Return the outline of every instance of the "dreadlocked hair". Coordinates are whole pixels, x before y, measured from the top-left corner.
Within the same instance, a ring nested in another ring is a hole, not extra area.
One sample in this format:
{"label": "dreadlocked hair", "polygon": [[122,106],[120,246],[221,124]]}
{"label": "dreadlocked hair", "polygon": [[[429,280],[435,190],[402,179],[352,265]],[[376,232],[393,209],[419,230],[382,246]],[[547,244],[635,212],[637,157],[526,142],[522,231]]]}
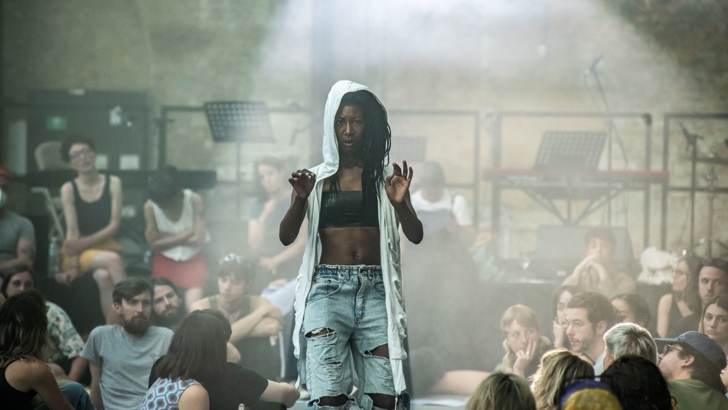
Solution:
{"label": "dreadlocked hair", "polygon": [[[341,99],[340,107],[347,105],[357,105],[364,113],[363,157],[364,163],[362,178],[362,195],[364,204],[379,198],[378,184],[384,182],[383,170],[385,166],[389,164],[389,153],[391,146],[391,130],[388,123],[386,110],[378,100],[371,92],[363,90],[347,93]],[[338,172],[330,177],[331,191],[335,193],[339,191],[339,185]]]}

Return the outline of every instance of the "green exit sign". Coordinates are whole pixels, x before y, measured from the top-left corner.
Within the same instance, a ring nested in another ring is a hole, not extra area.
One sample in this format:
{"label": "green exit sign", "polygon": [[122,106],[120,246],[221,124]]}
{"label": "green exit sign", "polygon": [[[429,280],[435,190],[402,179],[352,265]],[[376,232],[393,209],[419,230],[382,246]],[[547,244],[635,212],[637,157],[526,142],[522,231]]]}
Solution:
{"label": "green exit sign", "polygon": [[46,124],[47,130],[56,131],[65,131],[67,128],[67,118],[63,116],[49,116],[46,120]]}

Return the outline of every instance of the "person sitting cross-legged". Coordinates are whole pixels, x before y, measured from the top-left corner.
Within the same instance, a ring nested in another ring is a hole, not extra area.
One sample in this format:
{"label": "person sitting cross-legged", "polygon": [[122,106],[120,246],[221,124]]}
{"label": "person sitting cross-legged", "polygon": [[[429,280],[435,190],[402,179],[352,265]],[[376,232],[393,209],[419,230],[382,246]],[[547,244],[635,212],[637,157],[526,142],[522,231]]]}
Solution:
{"label": "person sitting cross-legged", "polygon": [[114,285],[127,277],[120,255],[122,248],[113,238],[121,223],[122,191],[121,181],[117,176],[100,174],[95,165],[96,158],[95,143],[92,139],[81,135],[73,134],[65,138],[61,145],[60,155],[79,176],[61,186],[61,200],[67,229],[65,241],[60,255],[62,272],[56,275],[56,280],[62,284],[70,284],[82,275],[91,273],[99,289],[101,311],[110,323],[115,321],[112,305],[112,293]]}
{"label": "person sitting cross-legged", "polygon": [[137,409],[147,393],[146,379],[154,362],[167,352],[173,332],[168,329],[151,325],[151,301],[153,289],[149,282],[142,278],[134,277],[117,283],[113,291],[113,306],[121,321],[121,325],[108,325],[95,328],[91,333],[81,356],[89,361],[92,379],[91,386],[91,397],[98,410],[111,409]]}

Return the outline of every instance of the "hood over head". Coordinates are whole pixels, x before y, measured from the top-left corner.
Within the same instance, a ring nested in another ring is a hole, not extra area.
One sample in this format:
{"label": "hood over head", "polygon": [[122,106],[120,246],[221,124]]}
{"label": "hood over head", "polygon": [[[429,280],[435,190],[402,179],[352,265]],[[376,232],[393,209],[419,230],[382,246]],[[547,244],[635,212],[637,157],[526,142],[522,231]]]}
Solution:
{"label": "hood over head", "polygon": [[[324,179],[334,174],[338,170],[339,162],[338,144],[335,133],[334,124],[335,117],[341,103],[342,98],[345,94],[362,90],[369,91],[367,86],[352,81],[342,80],[334,84],[329,92],[325,106],[323,128],[324,132],[322,153],[324,160],[321,171],[317,175],[317,179]],[[379,104],[383,106],[373,93],[372,94]]]}

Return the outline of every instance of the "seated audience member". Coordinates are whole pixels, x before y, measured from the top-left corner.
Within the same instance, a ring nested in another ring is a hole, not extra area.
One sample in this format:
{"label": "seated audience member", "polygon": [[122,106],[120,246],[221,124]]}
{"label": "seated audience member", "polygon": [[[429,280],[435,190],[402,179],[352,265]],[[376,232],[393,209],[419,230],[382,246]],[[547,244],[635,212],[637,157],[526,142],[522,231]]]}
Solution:
{"label": "seated audience member", "polygon": [[177,288],[169,279],[162,277],[155,277],[150,280],[153,287],[152,306],[152,317],[155,325],[168,328],[174,330],[182,319],[187,315],[187,310],[184,304]]}
{"label": "seated audience member", "polygon": [[627,355],[616,359],[600,377],[600,381],[610,387],[624,409],[673,410],[673,402],[667,382],[653,360],[643,357]]}
{"label": "seated audience member", "polygon": [[141,278],[133,277],[117,283],[113,291],[113,307],[121,320],[121,325],[108,325],[95,328],[91,333],[81,356],[90,361],[91,380],[91,397],[97,409],[131,409],[138,408],[145,396],[147,389],[146,380],[154,362],[167,352],[172,336],[172,330],[151,325],[151,301],[153,289],[149,282]]}
{"label": "seated audience member", "polygon": [[[725,353],[728,352],[728,295],[722,295],[711,300],[704,309],[702,318],[699,327],[699,331],[717,342],[721,347]],[[723,371],[721,375],[724,385],[728,386],[728,372]]]}
{"label": "seated audience member", "polygon": [[679,320],[692,314],[693,310],[699,299],[696,294],[691,300],[686,291],[688,285],[688,281],[694,271],[697,270],[698,263],[694,257],[684,257],[679,259],[672,275],[673,280],[671,293],[666,294],[661,297],[658,304],[657,315],[657,334],[661,337],[666,337],[669,333],[677,324]]}
{"label": "seated audience member", "polygon": [[689,279],[686,291],[686,298],[696,300],[696,305],[692,314],[684,317],[670,331],[670,335],[675,336],[690,331],[694,331],[698,330],[700,321],[703,311],[710,300],[718,296],[728,293],[728,261],[723,259],[711,258],[702,260],[695,272]]}
{"label": "seated audience member", "polygon": [[584,291],[575,286],[560,286],[552,295],[552,304],[553,314],[555,318],[553,322],[554,348],[570,348],[565,332],[566,332],[566,328],[564,325],[567,306],[571,298],[575,295]]}
{"label": "seated audience member", "polygon": [[542,357],[538,372],[533,378],[533,389],[538,410],[555,410],[559,409],[560,400],[569,384],[575,381],[594,378],[594,369],[590,361],[583,355],[569,351],[565,349],[559,349],[548,352]]}
{"label": "seated audience member", "polygon": [[561,405],[560,409],[567,410],[623,410],[620,402],[607,385],[593,380],[583,380],[572,383],[567,387],[561,400]]}
{"label": "seated audience member", "polygon": [[259,267],[256,283],[251,291],[254,294],[260,294],[262,290],[269,286],[277,288],[282,286],[288,281],[295,279],[301,264],[301,259],[305,246],[307,224],[303,223],[297,238],[291,246],[283,246],[279,238],[279,226],[289,207],[290,203],[289,185],[287,179],[286,165],[283,160],[272,157],[267,157],[258,161],[256,166],[257,176],[257,194],[250,207],[248,227],[248,246]]}
{"label": "seated audience member", "polygon": [[216,318],[201,311],[196,311],[182,319],[170,343],[167,353],[154,364],[154,371],[158,377],[149,388],[140,409],[169,410],[210,409],[210,395],[205,386],[219,385],[227,381],[226,364],[228,334],[222,322]]}
{"label": "seated audience member", "polygon": [[[241,403],[247,408],[261,409],[260,402],[277,403],[292,407],[300,395],[299,391],[291,385],[267,380],[255,372],[243,368],[236,364],[228,362],[224,371],[226,375],[219,383],[200,382],[207,391],[210,399],[210,408],[218,410],[237,410]],[[224,331],[223,337],[226,342],[233,331],[228,320],[219,310],[206,309],[193,312],[189,315],[207,316],[218,321],[222,324]],[[163,356],[154,365],[150,374],[149,383],[150,388],[157,381],[158,377],[157,369],[160,363],[167,356]]]}
{"label": "seated audience member", "polygon": [[[87,409],[95,409],[83,386],[75,382],[68,383],[60,389],[50,369],[44,362],[43,351],[46,346],[47,318],[45,312],[46,308],[43,296],[34,291],[25,291],[8,298],[0,309],[0,397],[2,408],[13,409],[50,409],[54,410]],[[30,404],[37,395],[44,402],[39,406]]]}
{"label": "seated audience member", "polygon": [[219,294],[208,298],[202,299],[193,304],[192,310],[211,309],[218,310],[226,316],[232,325],[232,335],[229,343],[233,345],[241,357],[240,365],[257,372],[267,379],[278,379],[280,372],[280,357],[271,345],[271,338],[278,336],[281,319],[281,310],[271,305],[269,301],[259,296],[248,296],[247,294],[254,282],[255,274],[255,268],[251,261],[235,255],[227,255],[220,264],[218,272],[218,282]]}
{"label": "seated audience member", "polygon": [[61,267],[63,272],[56,275],[57,282],[67,284],[72,282],[82,275],[91,273],[99,288],[102,313],[106,316],[111,312],[113,285],[127,277],[119,254],[123,249],[113,238],[121,223],[122,188],[120,179],[115,176],[102,174],[97,171],[95,163],[96,159],[95,144],[92,139],[79,135],[70,135],[61,143],[60,156],[78,174],[77,178],[65,183],[61,188],[61,200],[67,229],[65,242],[61,251]]}
{"label": "seated audience member", "polygon": [[649,328],[651,321],[651,316],[648,304],[641,296],[634,294],[620,294],[615,296],[611,299],[611,303],[616,312],[617,318],[617,322],[624,323],[624,322],[636,324],[644,328]]}
{"label": "seated audience member", "polygon": [[0,270],[6,270],[20,264],[32,267],[34,262],[36,249],[34,228],[30,220],[17,214],[7,209],[7,205],[9,197],[9,187],[11,180],[11,172],[5,167],[0,165]]}
{"label": "seated audience member", "polygon": [[418,169],[418,181],[421,187],[413,194],[411,199],[412,205],[422,222],[425,236],[441,230],[445,230],[455,235],[467,248],[475,242],[476,233],[469,208],[466,199],[461,195],[457,195],[444,188],[445,180],[444,172],[439,164],[435,162],[424,162]]}
{"label": "seated audience member", "polygon": [[726,366],[726,357],[719,344],[705,335],[694,331],[689,331],[675,338],[663,339],[655,339],[659,343],[665,343],[663,352],[660,356],[659,368],[662,374],[668,382],[672,396],[676,398],[680,410],[700,410],[709,409],[724,410],[728,409],[728,400],[725,396],[726,389],[721,380],[720,373]]}
{"label": "seated audience member", "polygon": [[572,274],[564,280],[563,285],[578,286],[586,291],[592,291],[601,293],[608,297],[623,293],[636,293],[636,281],[628,275],[617,270],[614,260],[616,253],[616,238],[612,230],[606,227],[596,227],[587,232],[585,239],[587,246],[585,259],[577,265]]}
{"label": "seated audience member", "polygon": [[510,374],[496,372],[487,377],[479,386],[466,405],[466,410],[536,410],[536,405],[534,397],[526,381],[520,377]]}
{"label": "seated audience member", "polygon": [[509,373],[513,373],[525,379],[536,372],[541,356],[553,347],[548,338],[540,335],[538,317],[532,309],[520,304],[509,307],[502,316],[500,326],[505,338],[503,345],[505,355],[501,364],[495,370]]}
{"label": "seated audience member", "polygon": [[185,299],[187,307],[201,298],[209,275],[202,249],[208,238],[203,215],[203,202],[201,196],[188,189],[184,189],[180,186],[177,169],[173,167],[167,167],[154,173],[149,179],[148,190],[149,199],[144,205],[144,214],[146,222],[145,237],[154,254],[152,261],[152,276],[168,278],[179,288],[185,289]]}
{"label": "seated audience member", "polygon": [[[48,340],[46,355],[47,362],[57,365],[53,367],[56,377],[60,379],[68,379],[72,381],[79,381],[86,373],[87,362],[80,355],[84,347],[84,343],[67,314],[62,308],[46,299],[47,334]],[[2,284],[1,290],[4,297],[10,297],[36,288],[35,281],[31,268],[26,265],[16,265],[8,270],[2,271],[2,275],[5,279]]]}
{"label": "seated audience member", "polygon": [[605,350],[605,356],[603,362],[605,371],[616,360],[624,356],[637,356],[642,357],[657,365],[658,355],[658,351],[656,343],[648,331],[640,326],[632,323],[619,323],[607,331],[604,336]]}
{"label": "seated audience member", "polygon": [[594,363],[594,369],[597,376],[603,372],[603,361],[605,354],[603,335],[615,324],[615,314],[612,305],[604,295],[594,292],[585,292],[572,297],[567,306],[566,319],[567,330],[566,334],[573,351],[584,354]]}

